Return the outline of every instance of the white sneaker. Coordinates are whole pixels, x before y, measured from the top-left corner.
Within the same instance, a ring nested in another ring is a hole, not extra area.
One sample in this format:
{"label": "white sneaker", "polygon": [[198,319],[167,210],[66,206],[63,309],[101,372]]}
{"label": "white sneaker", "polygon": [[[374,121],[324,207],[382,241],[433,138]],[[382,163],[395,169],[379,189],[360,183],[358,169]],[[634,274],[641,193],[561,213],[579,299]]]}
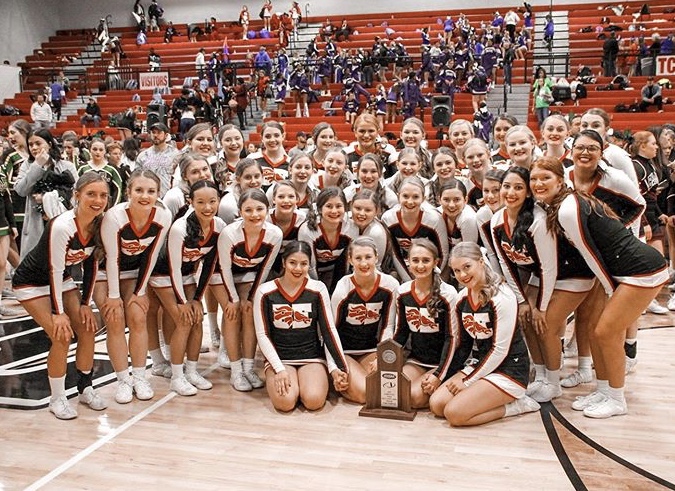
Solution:
{"label": "white sneaker", "polygon": [[154,398],[154,392],[150,384],[146,378],[137,377],[133,377],[133,390],[139,400],[148,400]]}
{"label": "white sneaker", "polygon": [[217,361],[219,365],[223,368],[230,369],[231,367],[231,362],[230,360],[227,352],[223,345],[221,345],[218,355]]}
{"label": "white sneaker", "polygon": [[513,415],[525,414],[526,413],[537,411],[539,410],[541,406],[538,402],[526,395],[516,400],[511,403],[517,412]]}
{"label": "white sneaker", "polygon": [[208,390],[212,389],[213,385],[209,380],[205,379],[202,375],[197,372],[186,372],[185,377],[189,383],[195,387],[200,390]]}
{"label": "white sneaker", "polygon": [[210,350],[208,345],[206,344],[202,344],[200,348],[200,353],[208,353]]}
{"label": "white sneaker", "polygon": [[647,312],[659,315],[663,315],[668,313],[669,309],[659,304],[655,298],[649,305],[646,310]]}
{"label": "white sneaker", "polygon": [[185,376],[181,375],[181,376],[171,378],[170,389],[173,391],[182,396],[195,396],[198,392],[197,388],[190,383]]}
{"label": "white sneaker", "polygon": [[561,379],[560,385],[565,388],[570,388],[575,387],[583,383],[590,383],[592,380],[592,372],[581,372],[578,370],[576,370],[565,378]]}
{"label": "white sneaker", "polygon": [[125,404],[130,403],[133,399],[133,382],[130,377],[128,379],[118,382],[118,386],[115,395],[115,401],[119,404]]}
{"label": "white sneaker", "polygon": [[0,304],[0,318],[5,319],[9,319],[27,316],[27,312],[22,309],[16,309],[5,306]]}
{"label": "white sneaker", "polygon": [[253,389],[256,389],[264,387],[265,383],[258,375],[253,369],[249,371],[244,371],[244,375],[251,385]]}
{"label": "white sneaker", "polygon": [[571,341],[564,346],[564,358],[576,358],[578,355],[578,349],[576,341],[574,340],[575,341]]}
{"label": "white sneaker", "polygon": [[152,375],[166,378],[170,379],[172,376],[172,370],[170,364],[165,362],[152,366],[151,371]]}
{"label": "white sneaker", "polygon": [[221,338],[221,333],[220,329],[216,326],[210,330],[211,338],[211,344],[214,349],[218,349],[220,348]]}
{"label": "white sneaker", "polygon": [[546,381],[543,379],[536,379],[527,386],[526,395],[530,397],[533,393],[537,392]]}
{"label": "white sneaker", "polygon": [[529,396],[535,401],[539,403],[548,402],[555,398],[562,396],[562,389],[559,384],[555,384],[545,381],[536,391],[532,392]]}
{"label": "white sneaker", "polygon": [[625,401],[619,401],[610,397],[606,397],[604,400],[596,404],[590,406],[583,410],[584,416],[599,419],[605,419],[614,416],[627,414],[627,405]]}
{"label": "white sneaker", "polygon": [[627,356],[625,358],[625,373],[626,375],[634,371],[638,361],[637,358],[631,358]]}
{"label": "white sneaker", "polygon": [[573,410],[582,411],[591,406],[599,403],[608,397],[606,395],[598,391],[595,391],[585,396],[577,396],[573,402],[571,406]]}
{"label": "white sneaker", "polygon": [[243,392],[252,391],[253,387],[249,381],[245,376],[243,372],[236,375],[232,375],[230,379],[230,383],[235,390]]}
{"label": "white sneaker", "polygon": [[80,403],[88,406],[92,409],[96,411],[101,411],[107,408],[107,404],[103,398],[93,389],[93,387],[89,386],[84,389],[83,393],[79,395],[79,401]]}
{"label": "white sneaker", "polygon": [[675,293],[673,293],[670,297],[667,303],[667,308],[672,311],[675,311]]}
{"label": "white sneaker", "polygon": [[68,420],[76,418],[78,416],[77,412],[69,403],[66,396],[62,394],[62,396],[55,398],[51,399],[49,405],[49,410],[54,414],[56,418],[64,420]]}

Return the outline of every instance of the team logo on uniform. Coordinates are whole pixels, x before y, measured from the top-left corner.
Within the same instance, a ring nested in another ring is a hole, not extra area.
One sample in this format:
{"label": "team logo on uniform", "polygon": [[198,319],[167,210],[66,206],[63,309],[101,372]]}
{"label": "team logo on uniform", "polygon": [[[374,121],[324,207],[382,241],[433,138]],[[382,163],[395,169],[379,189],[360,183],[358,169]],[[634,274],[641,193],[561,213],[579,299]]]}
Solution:
{"label": "team logo on uniform", "polygon": [[346,319],[349,324],[356,325],[361,325],[370,324],[380,319],[380,313],[384,302],[375,302],[377,303],[353,304],[349,304]]}
{"label": "team logo on uniform", "polygon": [[286,304],[276,305],[272,305],[273,323],[276,328],[283,329],[295,329],[306,328],[310,326],[312,321],[312,303],[297,303],[290,305]]}
{"label": "team logo on uniform", "polygon": [[509,260],[514,263],[520,265],[532,265],[535,261],[529,254],[525,246],[522,251],[515,250],[511,244],[502,240],[501,245],[502,249]]}
{"label": "team logo on uniform", "polygon": [[65,263],[66,266],[70,266],[81,263],[87,259],[94,251],[94,246],[90,247],[87,247],[83,249],[79,249],[75,250],[69,249],[66,254]]}
{"label": "team logo on uniform", "polygon": [[148,237],[146,238],[128,240],[121,237],[121,252],[126,255],[133,256],[142,254],[152,244],[156,237]]}
{"label": "team logo on uniform", "polygon": [[396,237],[396,240],[398,244],[400,249],[403,251],[408,252],[410,248],[412,243],[410,238],[406,237],[400,238],[402,237]]}
{"label": "team logo on uniform", "polygon": [[288,175],[287,171],[280,169],[276,169],[269,167],[262,167],[262,173],[263,179],[266,183],[270,184],[276,181],[280,181],[286,179]]}
{"label": "team logo on uniform", "polygon": [[182,254],[182,260],[185,262],[194,262],[199,260],[203,257],[207,255],[213,248],[211,245],[210,247],[196,248],[188,248],[184,247]]}
{"label": "team logo on uniform", "polygon": [[329,262],[338,259],[343,253],[344,249],[338,249],[334,250],[328,249],[317,249],[315,250],[317,262]]}
{"label": "team logo on uniform", "polygon": [[235,250],[232,255],[232,263],[237,266],[241,268],[253,268],[257,266],[262,263],[265,259],[265,257],[254,257],[252,258],[238,255]]}
{"label": "team logo on uniform", "polygon": [[415,332],[426,333],[438,332],[439,330],[437,323],[430,315],[427,308],[409,307],[405,306],[405,317],[411,331]]}
{"label": "team logo on uniform", "polygon": [[492,337],[493,333],[490,320],[488,313],[462,313],[462,324],[466,331],[475,339],[486,339]]}

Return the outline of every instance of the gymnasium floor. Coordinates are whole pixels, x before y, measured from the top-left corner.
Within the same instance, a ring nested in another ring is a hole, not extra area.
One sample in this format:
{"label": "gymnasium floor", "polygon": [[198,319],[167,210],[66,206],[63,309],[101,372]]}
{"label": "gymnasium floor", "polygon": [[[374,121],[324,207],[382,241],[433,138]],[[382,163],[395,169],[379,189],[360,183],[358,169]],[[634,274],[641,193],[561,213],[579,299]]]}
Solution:
{"label": "gymnasium floor", "polygon": [[[216,353],[203,354],[199,366],[214,383],[214,389],[187,399],[169,391],[169,381],[149,375],[156,394],[152,401],[118,405],[113,401],[115,384],[105,385],[100,389],[111,405],[100,414],[79,405],[76,421],[58,421],[46,410],[0,409],[0,490],[38,489],[61,490],[99,489],[116,490],[206,490],[227,489],[360,490],[364,489],[411,490],[644,490],[675,489],[675,431],[669,416],[675,405],[675,379],[672,375],[675,363],[675,316],[642,316],[637,370],[627,377],[629,415],[599,421],[588,419],[569,407],[575,396],[589,392],[591,385],[565,390],[562,397],[544,405],[541,412],[511,418],[476,428],[455,429],[423,410],[412,423],[358,417],[360,407],[333,396],[323,410],[312,414],[303,410],[281,415],[273,410],[264,389],[245,394],[236,392],[229,386],[229,372],[216,366]],[[14,361],[11,350],[34,325],[27,321],[2,324],[0,343],[0,403],[11,406],[16,397],[33,397],[38,405],[47,401],[43,346],[38,330],[28,335],[21,357]],[[110,370],[101,341],[97,364],[98,380],[104,382]],[[575,366],[566,363],[565,374]]]}

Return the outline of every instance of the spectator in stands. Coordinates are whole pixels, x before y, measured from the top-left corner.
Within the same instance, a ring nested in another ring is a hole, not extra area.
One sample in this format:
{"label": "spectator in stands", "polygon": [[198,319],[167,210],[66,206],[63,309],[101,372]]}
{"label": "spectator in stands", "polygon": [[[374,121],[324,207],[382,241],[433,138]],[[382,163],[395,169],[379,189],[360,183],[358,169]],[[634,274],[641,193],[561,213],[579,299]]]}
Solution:
{"label": "spectator in stands", "polygon": [[161,64],[161,56],[155,52],[154,48],[150,48],[149,54],[148,55],[148,59],[149,71],[156,72],[160,70]]}
{"label": "spectator in stands", "polygon": [[172,21],[169,21],[167,28],[165,31],[164,39],[164,43],[171,43],[173,37],[175,36],[179,36],[180,34],[174,27]]}
{"label": "spectator in stands", "polygon": [[234,95],[236,103],[236,111],[240,126],[241,131],[246,129],[245,122],[245,112],[248,105],[249,99],[248,92],[250,87],[246,84],[242,78],[237,78],[237,84],[233,88]]}
{"label": "spectator in stands", "polygon": [[552,51],[555,28],[554,22],[551,14],[546,14],[546,23],[544,29],[544,41],[546,45],[547,51]]}
{"label": "spectator in stands", "polygon": [[256,70],[263,70],[269,78],[272,68],[272,61],[269,55],[266,50],[266,46],[261,46],[254,60],[254,66]]}
{"label": "spectator in stands", "polygon": [[654,82],[654,77],[648,76],[646,85],[643,86],[641,90],[641,101],[639,105],[641,111],[647,111],[648,107],[652,105],[657,106],[658,112],[663,113],[663,103],[662,90],[660,85]]}
{"label": "spectator in stands", "polygon": [[139,47],[144,45],[147,44],[147,35],[145,31],[140,29],[136,37],[136,43]]}
{"label": "spectator in stands", "polygon": [[239,18],[239,23],[243,31],[242,35],[242,39],[244,40],[248,39],[248,31],[250,19],[250,16],[247,5],[243,5],[240,11]]}
{"label": "spectator in stands", "polygon": [[178,153],[175,147],[167,144],[167,136],[169,136],[169,129],[163,122],[158,122],[151,125],[149,132],[151,141],[153,146],[142,151],[138,156],[136,160],[136,169],[153,171],[160,179],[161,184],[160,191],[160,197],[163,197],[171,187],[171,180],[174,170],[174,160]]}
{"label": "spectator in stands", "polygon": [[619,46],[615,31],[612,31],[607,39],[603,42],[603,51],[602,64],[604,77],[614,77],[616,74],[616,62],[619,50]]}
{"label": "spectator in stands", "polygon": [[673,40],[674,34],[670,32],[667,37],[661,43],[660,51],[659,55],[672,55],[675,51],[675,41]]}
{"label": "spectator in stands", "polygon": [[348,24],[346,19],[343,19],[340,28],[336,29],[335,38],[337,41],[348,41],[351,34],[353,30]]}
{"label": "spectator in stands", "polygon": [[138,26],[139,25],[140,27],[141,22],[145,22],[145,10],[143,6],[140,2],[140,0],[136,0],[133,6],[132,10],[132,14]]}
{"label": "spectator in stands", "polygon": [[148,9],[149,22],[149,26],[151,31],[159,31],[159,22],[163,15],[164,11],[162,7],[158,5],[157,0],[152,0],[152,2]]}
{"label": "spectator in stands", "polygon": [[85,125],[89,122],[93,121],[95,127],[99,127],[102,119],[101,110],[95,99],[91,96],[89,99],[83,115],[80,120],[82,125]]}
{"label": "spectator in stands", "polygon": [[109,41],[108,25],[105,18],[100,19],[100,20],[96,30],[96,35],[97,39],[101,44],[101,52],[104,52]]}
{"label": "spectator in stands", "polygon": [[512,43],[516,42],[516,27],[520,19],[518,15],[515,11],[511,9],[506,14],[504,17],[504,22],[505,28]]}
{"label": "spectator in stands", "polygon": [[327,40],[332,38],[334,33],[336,29],[334,25],[331,22],[329,18],[327,18],[326,21],[321,28],[320,32],[321,38],[322,36],[323,41],[328,41]]}
{"label": "spectator in stands", "polygon": [[38,94],[35,101],[31,106],[30,112],[31,118],[34,123],[34,130],[42,128],[50,129],[53,115],[51,106],[46,103],[44,94]]}
{"label": "spectator in stands", "polygon": [[296,145],[289,150],[288,153],[289,161],[297,154],[303,153],[307,153],[309,151],[308,144],[308,135],[305,131],[300,131],[296,133]]}
{"label": "spectator in stands", "polygon": [[200,25],[195,23],[192,23],[188,25],[187,30],[187,34],[190,42],[193,43],[197,43],[197,39],[199,35],[200,36],[204,34],[203,30]]}
{"label": "spectator in stands", "polygon": [[118,37],[114,36],[110,41],[109,47],[112,58],[112,62],[116,67],[120,66],[121,57],[123,53],[123,49],[120,41]]}
{"label": "spectator in stands", "polygon": [[551,79],[547,75],[546,70],[542,67],[537,67],[536,76],[532,89],[533,95],[533,111],[537,117],[537,119],[540,127],[543,122],[550,114],[550,105],[553,101],[552,91],[553,83]]}
{"label": "spectator in stands", "polygon": [[50,85],[51,101],[52,108],[57,121],[59,121],[61,117],[62,103],[62,99],[65,95],[65,91],[64,87],[56,77]]}
{"label": "spectator in stands", "polygon": [[218,39],[218,34],[217,21],[215,17],[211,17],[208,22],[205,26],[205,35],[206,33],[209,37],[209,41],[210,40]]}
{"label": "spectator in stands", "polygon": [[206,61],[205,60],[205,50],[202,46],[198,52],[195,59],[195,67],[197,75],[200,79],[204,78],[205,74]]}

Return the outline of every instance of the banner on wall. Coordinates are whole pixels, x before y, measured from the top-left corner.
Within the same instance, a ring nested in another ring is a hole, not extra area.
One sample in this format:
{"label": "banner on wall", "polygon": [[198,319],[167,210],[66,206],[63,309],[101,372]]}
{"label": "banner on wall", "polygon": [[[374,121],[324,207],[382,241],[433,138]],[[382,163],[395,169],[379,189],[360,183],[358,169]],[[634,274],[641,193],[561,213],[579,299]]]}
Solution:
{"label": "banner on wall", "polygon": [[21,91],[20,86],[20,77],[21,69],[17,67],[12,66],[0,65],[0,101],[4,101],[6,99],[12,98]]}
{"label": "banner on wall", "polygon": [[671,76],[675,75],[675,56],[658,56],[656,60],[656,76]]}
{"label": "banner on wall", "polygon": [[139,75],[139,89],[149,89],[153,90],[158,87],[169,87],[169,72],[140,72]]}

